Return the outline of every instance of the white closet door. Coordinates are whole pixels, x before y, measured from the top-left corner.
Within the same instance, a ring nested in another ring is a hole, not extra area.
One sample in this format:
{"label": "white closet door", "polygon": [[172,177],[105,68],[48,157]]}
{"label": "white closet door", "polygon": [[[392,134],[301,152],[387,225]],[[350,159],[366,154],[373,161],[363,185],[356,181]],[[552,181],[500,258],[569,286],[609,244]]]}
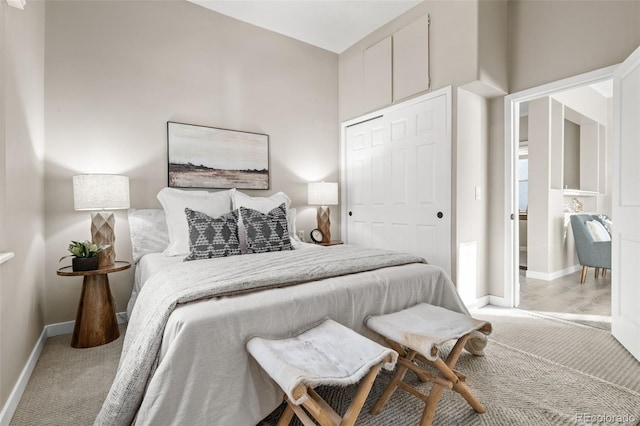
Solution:
{"label": "white closet door", "polygon": [[345,160],[347,187],[347,242],[351,244],[409,252],[425,257],[431,263],[440,266],[451,274],[451,153],[447,95],[443,94],[420,101],[411,101],[383,111],[380,117],[347,127],[346,134]]}

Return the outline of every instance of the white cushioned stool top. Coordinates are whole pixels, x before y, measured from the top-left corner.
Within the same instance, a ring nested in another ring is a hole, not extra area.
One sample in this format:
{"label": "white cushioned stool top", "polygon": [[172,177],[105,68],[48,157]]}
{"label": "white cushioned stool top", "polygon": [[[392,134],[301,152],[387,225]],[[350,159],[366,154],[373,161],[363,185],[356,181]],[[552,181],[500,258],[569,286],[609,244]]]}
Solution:
{"label": "white cushioned stool top", "polygon": [[270,377],[282,388],[293,403],[299,405],[306,400],[307,394],[296,400],[293,395],[293,390],[301,383],[313,388],[320,385],[336,385],[345,386],[358,382],[367,374],[371,367],[380,363],[388,357],[393,362],[387,362],[382,366],[389,371],[393,369],[398,356],[396,352],[379,344],[332,320],[327,320],[319,325],[295,337],[277,340],[254,337],[247,342],[247,349]]}
{"label": "white cushioned stool top", "polygon": [[491,333],[491,326],[489,322],[477,320],[466,315],[448,310],[444,308],[422,303],[395,313],[367,318],[366,323],[367,327],[381,335],[408,348],[415,350],[433,362],[438,357],[431,354],[433,348],[451,339],[457,339],[473,331],[477,330],[487,335]]}

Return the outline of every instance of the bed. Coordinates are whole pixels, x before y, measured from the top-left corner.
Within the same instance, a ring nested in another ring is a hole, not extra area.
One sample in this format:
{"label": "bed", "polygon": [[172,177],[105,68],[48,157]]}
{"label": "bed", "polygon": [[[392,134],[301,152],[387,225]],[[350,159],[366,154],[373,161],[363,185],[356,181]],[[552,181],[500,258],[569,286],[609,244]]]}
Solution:
{"label": "bed", "polygon": [[[183,262],[183,257],[170,257],[157,250],[166,243],[165,239],[135,255],[136,241],[132,231],[136,269],[136,280],[128,308],[130,318],[119,369],[109,394],[95,424],[124,424],[255,425],[282,402],[282,392],[245,351],[245,341],[254,336],[282,338],[296,334],[330,318],[372,339],[378,339],[363,326],[367,315],[391,313],[424,302],[469,314],[444,270],[409,255],[344,246],[320,247],[295,241],[290,228],[292,250],[250,254]],[[479,334],[466,348],[479,355],[487,341]],[[162,223],[150,224],[151,235],[163,234]]]}

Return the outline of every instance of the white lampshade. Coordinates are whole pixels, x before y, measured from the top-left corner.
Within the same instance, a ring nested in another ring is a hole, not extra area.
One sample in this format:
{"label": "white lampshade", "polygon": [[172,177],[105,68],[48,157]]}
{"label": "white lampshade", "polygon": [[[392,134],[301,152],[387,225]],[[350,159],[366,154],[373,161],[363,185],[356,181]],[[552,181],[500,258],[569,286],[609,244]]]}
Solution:
{"label": "white lampshade", "polygon": [[308,183],[308,205],[314,205],[326,206],[333,205],[338,205],[338,183],[334,182],[321,182],[317,183]]}
{"label": "white lampshade", "polygon": [[126,209],[130,208],[129,177],[120,175],[93,174],[73,176],[74,210],[111,210]]}

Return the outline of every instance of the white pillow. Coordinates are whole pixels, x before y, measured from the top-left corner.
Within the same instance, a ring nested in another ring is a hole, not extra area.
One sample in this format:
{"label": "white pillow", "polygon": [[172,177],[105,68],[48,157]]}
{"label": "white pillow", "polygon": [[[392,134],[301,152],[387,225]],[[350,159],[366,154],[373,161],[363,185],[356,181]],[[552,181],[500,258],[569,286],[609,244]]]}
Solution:
{"label": "white pillow", "polygon": [[156,195],[162,205],[165,212],[169,238],[169,244],[163,253],[167,256],[181,256],[190,254],[189,245],[189,230],[185,212],[185,208],[201,212],[211,217],[216,218],[231,211],[232,199],[235,189],[217,192],[197,191],[188,191],[171,188],[164,188]]}
{"label": "white pillow", "polygon": [[585,223],[594,241],[600,242],[601,241],[611,241],[611,237],[606,229],[599,221],[595,220],[585,221]]}
{"label": "white pillow", "polygon": [[163,209],[138,209],[130,208],[128,211],[128,217],[132,246],[133,261],[137,264],[144,254],[153,253],[160,253],[164,251],[169,243],[169,239],[165,215]]}
{"label": "white pillow", "polygon": [[279,192],[268,197],[252,197],[239,191],[234,191],[232,197],[234,210],[242,206],[243,207],[259,211],[264,214],[268,214],[273,209],[284,203],[287,210],[289,209],[291,200],[285,193]]}

